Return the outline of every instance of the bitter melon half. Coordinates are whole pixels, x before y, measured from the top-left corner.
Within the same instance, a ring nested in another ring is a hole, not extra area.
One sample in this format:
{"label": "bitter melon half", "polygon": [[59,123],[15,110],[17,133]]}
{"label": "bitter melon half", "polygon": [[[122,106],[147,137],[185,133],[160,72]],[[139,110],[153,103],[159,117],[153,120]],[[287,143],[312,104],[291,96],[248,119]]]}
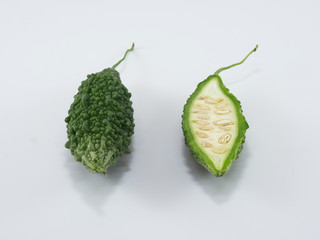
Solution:
{"label": "bitter melon half", "polygon": [[247,122],[242,113],[240,102],[224,85],[219,74],[222,71],[243,63],[248,58],[250,54],[256,51],[258,44],[242,61],[226,67],[221,68],[212,75],[200,83],[185,104],[182,118],[182,126],[186,144],[189,148],[193,157],[210,172],[216,176],[223,176],[229,169],[232,163],[238,156],[242,149],[245,138],[245,132],[249,127]]}

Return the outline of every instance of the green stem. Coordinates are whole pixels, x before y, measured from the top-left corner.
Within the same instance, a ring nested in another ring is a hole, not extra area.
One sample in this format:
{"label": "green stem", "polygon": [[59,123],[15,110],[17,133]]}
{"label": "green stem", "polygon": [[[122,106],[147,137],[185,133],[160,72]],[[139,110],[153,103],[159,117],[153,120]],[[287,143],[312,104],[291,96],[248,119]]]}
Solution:
{"label": "green stem", "polygon": [[240,62],[233,64],[229,66],[218,69],[214,74],[215,75],[217,75],[221,72],[228,69],[241,64],[254,52],[257,50],[258,46],[257,44],[256,46],[244,59]]}
{"label": "green stem", "polygon": [[113,64],[112,69],[115,69],[126,57],[128,53],[128,52],[133,51],[134,47],[134,43],[133,43],[131,48],[126,51],[124,57],[114,65]]}

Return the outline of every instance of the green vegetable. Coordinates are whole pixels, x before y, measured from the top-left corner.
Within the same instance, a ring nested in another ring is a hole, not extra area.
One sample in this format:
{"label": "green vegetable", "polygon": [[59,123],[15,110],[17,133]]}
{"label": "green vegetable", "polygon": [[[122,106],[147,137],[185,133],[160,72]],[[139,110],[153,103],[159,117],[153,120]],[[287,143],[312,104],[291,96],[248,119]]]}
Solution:
{"label": "green vegetable", "polygon": [[182,118],[182,127],[186,144],[189,148],[192,156],[210,172],[216,176],[223,176],[229,169],[233,161],[237,158],[243,147],[245,140],[245,132],[249,127],[243,114],[240,103],[236,97],[230,93],[223,83],[219,75],[220,72],[243,63],[251,53],[255,52],[258,46],[258,44],[241,62],[225,67],[219,69],[205,80],[198,84],[196,89],[189,98],[185,104]]}
{"label": "green vegetable", "polygon": [[129,154],[130,152],[129,147],[134,130],[134,124],[132,103],[130,100],[131,94],[125,86],[121,82],[119,74],[115,69],[125,58],[128,52],[132,51],[134,47],[134,43],[131,48],[127,50],[123,58],[111,68],[107,68],[100,72],[88,75],[86,80],[82,81],[81,85],[78,89],[78,93],[74,97],[74,102],[72,103],[68,112],[68,117],[64,120],[67,124],[67,132],[69,141],[64,146],[70,150],[74,158],[88,168],[92,173],[102,173],[106,174],[108,168],[116,163],[124,153]]}

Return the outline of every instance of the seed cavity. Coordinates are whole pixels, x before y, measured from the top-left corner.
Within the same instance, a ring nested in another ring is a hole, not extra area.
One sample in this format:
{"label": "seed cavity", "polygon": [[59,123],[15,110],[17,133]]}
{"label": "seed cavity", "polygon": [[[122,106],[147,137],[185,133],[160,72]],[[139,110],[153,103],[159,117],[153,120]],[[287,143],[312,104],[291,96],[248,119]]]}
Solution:
{"label": "seed cavity", "polygon": [[197,124],[200,125],[209,125],[210,123],[206,121],[200,120],[192,120],[192,122]]}
{"label": "seed cavity", "polygon": [[227,132],[231,130],[233,128],[230,126],[218,126],[218,128],[222,130],[227,131]]}
{"label": "seed cavity", "polygon": [[214,113],[217,115],[225,115],[231,113],[231,110],[229,109],[217,109],[219,110],[215,110]]}
{"label": "seed cavity", "polygon": [[202,144],[203,147],[211,147],[214,146],[210,143],[206,141],[203,141]]}
{"label": "seed cavity", "polygon": [[204,131],[208,131],[213,130],[213,128],[209,126],[199,126],[199,129]]}
{"label": "seed cavity", "polygon": [[201,96],[197,99],[202,100],[203,100],[208,98],[208,96]]}
{"label": "seed cavity", "polygon": [[234,123],[232,120],[228,119],[219,119],[221,120],[217,120],[212,123],[219,126],[224,126],[233,125]]}
{"label": "seed cavity", "polygon": [[193,113],[202,114],[206,115],[210,112],[206,111],[193,111]]}
{"label": "seed cavity", "polygon": [[207,98],[205,101],[205,103],[210,104],[216,104],[221,102],[224,100],[221,98]]}
{"label": "seed cavity", "polygon": [[228,149],[225,145],[217,145],[219,146],[214,146],[211,148],[212,152],[216,153],[217,154],[221,154],[225,153]]}
{"label": "seed cavity", "polygon": [[229,133],[227,133],[223,135],[219,138],[218,142],[221,144],[225,144],[229,143],[232,137],[233,136]]}
{"label": "seed cavity", "polygon": [[229,103],[224,101],[225,102],[220,103],[215,106],[217,108],[215,109],[224,110],[230,106],[230,104]]}
{"label": "seed cavity", "polygon": [[209,116],[201,115],[197,115],[198,120],[199,119],[208,120],[211,118]]}
{"label": "seed cavity", "polygon": [[206,134],[202,132],[196,131],[197,136],[201,138],[207,138],[210,137]]}
{"label": "seed cavity", "polygon": [[210,107],[203,104],[197,104],[196,103],[195,108],[197,108],[201,110],[210,110]]}

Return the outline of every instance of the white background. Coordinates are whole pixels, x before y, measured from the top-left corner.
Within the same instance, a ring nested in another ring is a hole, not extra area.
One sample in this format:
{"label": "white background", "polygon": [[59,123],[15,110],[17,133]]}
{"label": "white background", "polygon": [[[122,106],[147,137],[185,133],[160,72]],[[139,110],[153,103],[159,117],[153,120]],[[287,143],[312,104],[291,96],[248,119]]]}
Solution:
{"label": "white background", "polygon": [[[156,2],[140,0],[130,1],[8,1],[0,3],[0,106],[1,112],[0,137],[0,239],[224,239],[320,239],[319,227],[320,201],[319,113],[320,5],[319,0],[219,1],[160,1]],[[69,150],[63,147],[67,139],[64,119],[79,85],[86,75],[111,66],[120,59],[134,41],[137,47],[118,68],[123,82],[132,93],[136,127],[131,148],[133,153],[122,158],[117,165],[109,169],[108,176],[93,174],[73,159]],[[184,144],[181,123],[183,105],[198,83],[219,68],[240,61],[258,42],[259,48],[243,65],[221,73],[224,84],[241,100],[245,116],[250,126],[244,150],[229,172],[221,178],[215,178],[193,160]]]}

